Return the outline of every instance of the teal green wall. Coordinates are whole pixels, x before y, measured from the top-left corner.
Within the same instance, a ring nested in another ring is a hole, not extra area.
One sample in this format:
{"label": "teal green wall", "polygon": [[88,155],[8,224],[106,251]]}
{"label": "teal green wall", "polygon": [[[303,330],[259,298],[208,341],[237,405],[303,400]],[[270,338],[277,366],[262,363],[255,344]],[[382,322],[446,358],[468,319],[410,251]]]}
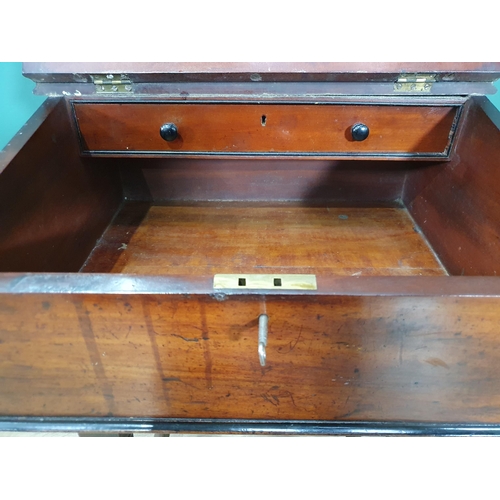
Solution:
{"label": "teal green wall", "polygon": [[[31,93],[35,85],[32,81],[27,79],[22,76],[22,63],[8,62],[10,63],[0,63],[0,150],[4,148],[5,146],[27,120],[43,102],[45,98],[41,96],[35,96]],[[495,95],[489,97],[495,106],[500,110],[500,79],[495,85],[498,91]]]}
{"label": "teal green wall", "polygon": [[10,140],[42,103],[46,99],[41,96],[35,96],[31,93],[35,85],[32,81],[27,79],[22,76],[22,63],[10,62],[8,63],[0,63],[0,151],[4,148]]}
{"label": "teal green wall", "polygon": [[489,96],[489,98],[491,101],[496,107],[496,108],[500,110],[500,80],[499,80],[495,82],[495,86],[497,89],[497,93],[491,96]]}

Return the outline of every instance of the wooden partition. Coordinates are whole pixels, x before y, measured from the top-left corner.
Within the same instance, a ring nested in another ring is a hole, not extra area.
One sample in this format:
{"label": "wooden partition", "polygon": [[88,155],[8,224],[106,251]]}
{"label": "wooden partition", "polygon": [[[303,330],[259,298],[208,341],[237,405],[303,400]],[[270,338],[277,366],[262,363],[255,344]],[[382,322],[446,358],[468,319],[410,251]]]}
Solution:
{"label": "wooden partition", "polygon": [[458,132],[456,148],[449,163],[420,166],[409,171],[405,183],[403,199],[410,213],[449,272],[456,275],[485,275],[500,276],[500,131],[495,123],[500,123],[500,113],[484,98],[473,98],[467,103],[462,125]]}

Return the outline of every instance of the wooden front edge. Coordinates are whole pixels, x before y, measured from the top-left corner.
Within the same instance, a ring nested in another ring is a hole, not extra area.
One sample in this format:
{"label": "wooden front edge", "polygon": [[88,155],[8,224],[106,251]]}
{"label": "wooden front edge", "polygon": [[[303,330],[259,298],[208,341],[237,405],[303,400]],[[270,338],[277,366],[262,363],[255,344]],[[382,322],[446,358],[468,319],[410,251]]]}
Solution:
{"label": "wooden front edge", "polygon": [[[122,274],[76,273],[0,273],[0,294],[48,294],[92,294],[96,295],[137,294],[178,295],[183,294],[221,297],[262,295],[262,290],[227,290],[223,292],[213,289],[213,276],[147,276]],[[495,298],[500,296],[500,278],[493,276],[356,276],[324,276],[317,275],[317,290],[300,292],[295,290],[290,291],[268,290],[265,295],[320,295],[335,296],[339,295],[368,296],[413,296],[488,297]]]}

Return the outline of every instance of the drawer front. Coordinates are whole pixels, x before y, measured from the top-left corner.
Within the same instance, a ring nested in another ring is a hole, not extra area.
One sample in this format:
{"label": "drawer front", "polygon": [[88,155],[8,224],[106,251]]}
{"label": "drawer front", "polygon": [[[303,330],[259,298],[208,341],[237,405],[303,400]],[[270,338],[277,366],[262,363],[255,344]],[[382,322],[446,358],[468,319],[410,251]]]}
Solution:
{"label": "drawer front", "polygon": [[[223,104],[127,103],[73,103],[83,153],[97,155],[139,154],[181,156],[245,156],[367,158],[393,157],[442,158],[448,155],[459,108],[454,106],[419,106],[296,104]],[[159,133],[163,125],[169,125],[164,131],[165,140]],[[352,128],[358,124],[357,134]]]}
{"label": "drawer front", "polygon": [[[500,422],[500,350],[498,344],[499,298],[337,296],[333,297],[235,297],[222,300],[207,296],[187,297],[152,295],[2,295],[0,314],[0,415],[83,416],[321,420],[475,422]],[[269,317],[266,366],[260,366],[257,349],[259,316],[264,313]]]}

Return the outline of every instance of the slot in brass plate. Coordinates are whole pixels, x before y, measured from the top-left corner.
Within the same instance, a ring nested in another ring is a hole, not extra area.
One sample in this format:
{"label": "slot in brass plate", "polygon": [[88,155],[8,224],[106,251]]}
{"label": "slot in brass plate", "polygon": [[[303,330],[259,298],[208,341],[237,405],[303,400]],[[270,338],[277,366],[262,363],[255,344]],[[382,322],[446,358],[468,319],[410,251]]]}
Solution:
{"label": "slot in brass plate", "polygon": [[294,274],[215,274],[213,285],[214,289],[253,289],[276,290],[317,290],[316,275]]}

